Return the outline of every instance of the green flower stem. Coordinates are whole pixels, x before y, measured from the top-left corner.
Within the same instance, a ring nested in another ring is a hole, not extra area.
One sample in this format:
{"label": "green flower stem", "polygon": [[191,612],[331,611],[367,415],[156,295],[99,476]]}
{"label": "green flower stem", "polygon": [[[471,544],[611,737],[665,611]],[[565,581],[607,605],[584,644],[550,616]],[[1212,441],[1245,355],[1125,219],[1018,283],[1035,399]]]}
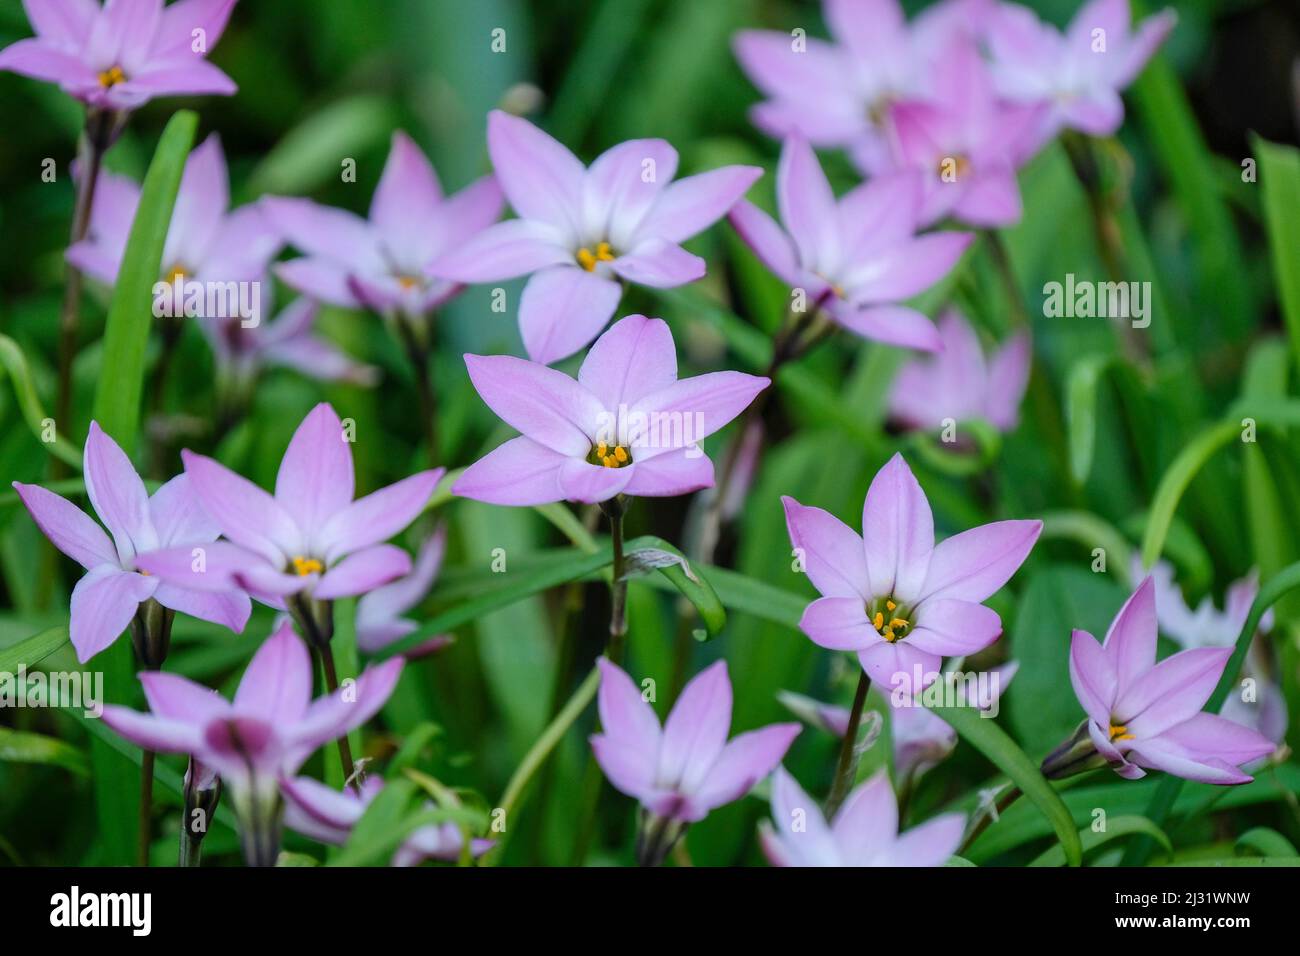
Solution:
{"label": "green flower stem", "polygon": [[857,763],[855,750],[865,702],[872,681],[864,669],[860,675],[859,681],[850,713],[849,723],[842,741],[833,783],[824,808],[825,815],[828,820],[832,819],[851,789],[856,775]]}

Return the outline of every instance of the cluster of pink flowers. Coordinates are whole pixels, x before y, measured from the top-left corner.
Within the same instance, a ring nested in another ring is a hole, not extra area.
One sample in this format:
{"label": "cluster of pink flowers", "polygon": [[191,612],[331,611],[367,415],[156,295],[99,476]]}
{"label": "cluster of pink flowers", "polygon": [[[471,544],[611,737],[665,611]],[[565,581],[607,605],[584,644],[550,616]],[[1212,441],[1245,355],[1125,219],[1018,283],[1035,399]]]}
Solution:
{"label": "cluster of pink flowers", "polygon": [[[1092,0],[1062,34],[1019,6],[983,0],[947,0],[908,24],[894,0],[825,0],[832,40],[748,30],[735,37],[735,55],[764,95],[753,121],[782,142],[774,183],[779,222],[743,197],[763,171],[736,165],[677,178],[678,153],[663,139],[628,140],[586,164],[527,120],[494,110],[485,121],[493,172],[450,196],[413,140],[397,133],[366,218],[303,198],[267,197],[233,211],[221,142],[213,135],[190,155],[166,241],[160,279],[262,282],[272,271],[303,297],[263,329],[227,320],[208,330],[223,367],[248,385],[261,365],[283,364],[325,379],[373,380],[370,371],[311,331],[319,303],[370,310],[401,323],[420,324],[466,285],[528,276],[517,310],[525,357],[465,355],[466,374],[484,403],[518,434],[463,470],[451,493],[496,505],[601,504],[618,521],[629,498],[682,496],[715,485],[714,465],[701,443],[747,410],[771,380],[734,370],[679,377],[677,344],[667,322],[633,313],[613,322],[627,284],[669,289],[701,279],[707,264],[681,244],[725,218],[814,316],[878,341],[927,352],[902,368],[889,395],[893,418],[911,428],[979,417],[1005,432],[1015,428],[1032,358],[1028,335],[1019,332],[987,358],[975,329],[954,310],[935,324],[907,302],[952,271],[974,236],[936,223],[996,229],[1020,218],[1016,170],[1063,128],[1107,136],[1122,122],[1120,94],[1173,25],[1168,12],[1131,28],[1126,0]],[[146,750],[186,754],[229,786],[250,863],[274,863],[282,822],[324,843],[342,844],[383,785],[369,778],[340,793],[298,773],[312,752],[370,720],[396,687],[402,657],[367,668],[352,687],[313,698],[311,654],[328,655],[335,601],[356,596],[359,648],[376,654],[419,629],[408,615],[432,588],[446,545],[442,528],[426,538],[416,557],[390,542],[426,511],[444,469],[425,470],[357,498],[349,430],[331,405],[320,403],[298,425],[269,492],[208,456],[183,451],[184,470],[149,496],[127,453],[93,421],[84,447],[85,492],[103,527],[67,499],[34,484],[15,487],[44,535],[86,570],[70,597],[70,640],[84,662],[133,627],[149,713],[109,706],[108,725]],[[928,497],[899,453],[876,472],[862,506],[861,534],[825,510],[783,496],[790,543],[816,592],[798,625],[817,646],[854,655],[862,684],[904,695],[893,716],[898,773],[912,779],[952,751],[956,732],[914,702],[951,660],[983,652],[1002,636],[1002,618],[986,604],[1026,562],[1044,526],[1037,520],[1000,520],[938,539]],[[959,849],[964,817],[947,813],[904,832],[888,775],[877,774],[818,808],[781,764],[800,727],[779,723],[730,737],[733,687],[723,661],[691,679],[662,724],[628,670],[601,658],[594,754],[612,785],[642,805],[638,858],[660,863],[687,827],[771,777],[772,822],[760,831],[765,854],[777,865],[941,865]],[[1162,596],[1167,625],[1189,649],[1156,663],[1156,592],[1168,574],[1141,583],[1101,644],[1077,630],[1069,650],[1072,685],[1087,716],[1078,733],[1043,764],[1050,777],[1108,764],[1128,778],[1152,769],[1218,784],[1247,781],[1243,767],[1274,749],[1265,735],[1202,709],[1229,662],[1223,627]],[[24,1],[37,36],[0,51],[0,67],[58,83],[93,110],[130,111],[152,96],[234,92],[234,85],[203,57],[222,31],[235,0]],[[255,652],[232,701],[162,669],[173,612],[243,631],[255,601],[290,615]],[[67,250],[70,263],[106,284],[115,282],[140,193],[130,181],[102,173],[87,236]],[[488,851],[449,823],[413,831],[392,857],[400,865]],[[837,199],[813,147],[844,148],[868,179]],[[816,707],[818,721],[854,748],[860,711]],[[550,366],[586,350],[574,377]],[[450,640],[439,635],[407,653],[428,653]],[[272,265],[286,245],[303,256]]]}

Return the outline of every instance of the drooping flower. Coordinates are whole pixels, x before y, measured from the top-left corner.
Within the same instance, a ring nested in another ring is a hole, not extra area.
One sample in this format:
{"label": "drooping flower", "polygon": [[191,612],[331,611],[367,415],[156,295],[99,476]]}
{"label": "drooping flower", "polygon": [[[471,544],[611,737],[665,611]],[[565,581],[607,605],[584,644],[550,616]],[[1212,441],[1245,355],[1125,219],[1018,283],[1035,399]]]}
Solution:
{"label": "drooping flower", "polygon": [[470,377],[481,398],[507,423],[522,432],[468,468],[452,488],[457,495],[496,504],[533,505],[564,500],[591,503],[602,502],[621,494],[652,497],[681,495],[713,485],[713,464],[697,444],[739,415],[770,380],[730,370],[677,380],[676,350],[670,330],[664,321],[633,314],[618,321],[595,342],[582,364],[576,380],[542,364],[508,356],[466,356]]}
{"label": "drooping flower", "polygon": [[[1246,621],[1259,589],[1258,572],[1254,571],[1227,587],[1224,610],[1219,610],[1207,594],[1192,612],[1175,580],[1173,568],[1168,562],[1159,561],[1151,568],[1159,629],[1184,649],[1211,647],[1233,647]],[[1272,629],[1274,616],[1271,608],[1260,620],[1260,634],[1255,635],[1243,666],[1243,677],[1253,679],[1252,694],[1235,692],[1228,695],[1220,712],[1225,718],[1256,730],[1275,742],[1282,742],[1289,723],[1285,694],[1276,681],[1268,677],[1269,669],[1261,634]],[[1140,559],[1134,558],[1135,578],[1141,574]]]}
{"label": "drooping flower", "polygon": [[36,37],[21,40],[0,51],[0,68],[59,85],[65,92],[90,106],[112,110],[134,110],[152,98],[185,95],[231,95],[237,91],[232,79],[205,59],[223,33],[236,0],[180,0],[165,7],[162,0],[107,0],[102,6],[94,0],[24,0],[23,5]]}
{"label": "drooping flower", "polygon": [[900,835],[897,803],[884,769],[854,788],[828,825],[820,808],[783,767],[778,767],[773,777],[771,806],[774,826],[764,822],[760,829],[760,843],[771,865],[785,867],[941,867],[956,851],[962,839],[965,821],[962,814],[943,814]]}
{"label": "drooping flower", "polygon": [[1018,169],[1040,145],[1038,134],[1045,105],[1012,103],[997,96],[989,70],[973,39],[956,35],[935,61],[932,94],[900,102],[890,107],[891,149],[880,165],[867,171],[874,175],[915,174],[923,185],[919,219],[922,226],[950,217],[972,226],[994,228],[1013,224],[1021,218],[1022,206],[1016,175]]}
{"label": "drooping flower", "polygon": [[1073,632],[1070,653],[1070,681],[1087,715],[1080,729],[1043,763],[1044,774],[1057,778],[1107,763],[1128,780],[1143,777],[1146,769],[1155,769],[1200,782],[1237,785],[1253,779],[1238,768],[1274,751],[1273,743],[1254,730],[1201,710],[1213,693],[1233,652],[1231,647],[1204,647],[1182,651],[1156,663],[1157,625],[1154,582],[1148,576],[1120,610],[1101,645],[1092,635],[1078,629]]}
{"label": "drooping flower", "polygon": [[200,325],[211,342],[219,369],[238,390],[247,391],[263,368],[272,367],[288,368],[320,381],[341,382],[365,386],[375,385],[379,376],[379,369],[356,361],[323,336],[315,334],[314,327],[319,311],[319,304],[305,297],[296,299],[273,320],[250,325],[235,317],[204,322]]}
{"label": "drooping flower", "polygon": [[160,549],[176,548],[188,554],[193,547],[211,546],[220,532],[200,506],[189,477],[175,476],[149,497],[136,470],[122,449],[92,420],[84,449],[83,465],[87,496],[109,535],[82,510],[64,498],[37,485],[14,482],[14,487],[38,526],[58,549],[88,571],[77,583],[71,595],[70,639],[82,664],[111,644],[131,623],[140,605],[152,599],[167,608],[242,632],[252,610],[248,596],[231,584],[219,589],[194,590],[148,575],[139,562]]}
{"label": "drooping flower", "polygon": [[246,855],[251,863],[273,864],[279,844],[280,779],[293,775],[316,749],[362,725],[383,706],[396,684],[404,662],[397,657],[367,670],[352,684],[326,697],[312,700],[313,667],[306,647],[286,621],[261,646],[248,666],[231,703],[214,691],[181,676],[158,671],[140,674],[150,711],[144,714],[115,704],[104,707],[103,721],[117,733],[148,751],[189,754],[219,775],[240,820]]}
{"label": "drooping flower", "polygon": [[1003,586],[1024,561],[1042,529],[1040,520],[999,521],[974,528],[935,544],[932,514],[926,497],[901,455],[895,455],[875,476],[865,498],[862,537],[827,512],[783,496],[789,534],[811,582],[823,596],[806,608],[799,626],[814,642],[829,649],[855,652],[869,677],[884,688],[917,692],[935,679],[944,656],[973,654],[994,642],[1003,630],[999,616],[981,603]]}
{"label": "drooping flower", "polygon": [[679,245],[722,217],[762,173],[757,167],[728,166],[673,182],[679,159],[671,144],[659,139],[630,140],[609,149],[586,168],[567,148],[525,120],[495,110],[488,116],[488,148],[497,177],[518,218],[494,226],[461,247],[448,250],[431,268],[431,273],[454,281],[474,283],[496,282],[531,274],[519,304],[520,329],[527,354],[535,361],[548,365],[572,355],[591,342],[613,316],[621,297],[621,281],[665,289],[695,281],[705,275],[705,262]]}
{"label": "drooping flower", "polygon": [[[363,596],[357,603],[356,628],[358,647],[369,653],[373,653],[399,640],[417,629],[418,623],[402,616],[419,604],[429,592],[439,571],[446,547],[446,528],[441,525],[420,547],[412,571],[406,576],[393,581]],[[421,643],[405,654],[408,658],[427,654],[441,649],[452,641],[450,635],[439,635]]]}
{"label": "drooping flower", "polygon": [[[188,156],[167,235],[159,279],[168,282],[262,282],[268,265],[282,248],[282,240],[257,204],[250,204],[231,211],[227,165],[219,137],[213,133]],[[115,283],[140,198],[140,187],[126,177],[104,172],[97,182],[87,237],[69,247],[66,257],[79,270],[110,286]]]}
{"label": "drooping flower", "polygon": [[[362,783],[359,794],[353,790],[337,791],[314,779],[302,776],[284,780],[281,785],[286,801],[285,823],[289,828],[326,845],[342,846],[371,802],[383,790],[384,782],[376,777],[369,777]],[[426,860],[452,861],[459,858],[463,844],[462,830],[452,822],[422,826],[403,840],[391,859],[391,865],[397,867],[415,866]],[[494,841],[483,839],[471,839],[471,852],[476,858],[490,849]],[[433,803],[426,803],[425,809],[433,809]]]}
{"label": "drooping flower", "polygon": [[202,590],[223,589],[233,582],[266,603],[279,608],[291,594],[323,601],[362,594],[410,572],[411,559],[405,550],[384,542],[407,526],[428,502],[444,469],[425,470],[354,501],[354,471],[349,436],[331,405],[321,402],[301,422],[281,460],[274,496],[210,458],[187,451],[182,453],[190,483],[203,508],[228,540],[207,546],[199,561],[188,548],[156,551],[141,559],[141,567],[167,581]]}
{"label": "drooping flower", "polygon": [[1124,108],[1119,93],[1133,81],[1175,25],[1177,17],[1172,9],[1166,9],[1130,29],[1129,0],[1091,0],[1078,11],[1064,33],[1040,20],[1031,9],[1012,3],[1001,4],[990,19],[987,38],[992,60],[991,72],[998,94],[1011,101],[1027,104],[1047,104],[1038,138],[1045,143],[1064,127],[1095,136],[1111,136],[1123,122]]}
{"label": "drooping flower", "polygon": [[654,818],[681,823],[698,822],[713,809],[740,798],[777,766],[801,728],[795,723],[774,724],[742,734],[727,742],[732,712],[732,690],[725,662],[719,661],[698,674],[685,687],[662,728],[654,712],[629,674],[602,657],[597,661],[601,672],[598,703],[602,731],[590,738],[596,759],[615,789],[637,799]]}
{"label": "drooping flower", "polygon": [[816,146],[846,148],[864,170],[879,169],[889,148],[889,109],[895,102],[923,97],[930,93],[935,59],[952,36],[971,30],[987,18],[989,3],[960,0],[931,5],[909,25],[897,0],[823,0],[823,14],[833,39],[828,41],[778,31],[743,30],[733,40],[733,51],[749,78],[769,99],[755,106],[750,113],[755,126],[781,140],[798,133]]}
{"label": "drooping flower", "polygon": [[277,275],[297,291],[326,303],[416,318],[425,316],[461,290],[457,283],[432,279],[427,267],[440,255],[463,246],[498,218],[504,201],[494,176],[484,176],[454,195],[445,196],[433,165],[405,132],[397,131],[366,219],[346,210],[323,206],[305,198],[266,197],[262,202],[269,217],[293,245],[308,255],[276,266]]}
{"label": "drooping flower", "polygon": [[958,423],[980,418],[1004,433],[1014,430],[1019,420],[1019,407],[1028,383],[1031,353],[1028,334],[1015,334],[986,359],[975,331],[958,311],[950,309],[939,319],[938,330],[943,349],[936,355],[915,358],[899,370],[889,392],[889,410],[891,417],[906,427],[925,430],[941,429],[947,419]]}
{"label": "drooping flower", "polygon": [[759,208],[742,199],[728,215],[733,226],[769,269],[793,289],[804,289],[809,310],[823,309],[839,324],[860,335],[884,342],[932,351],[941,347],[939,336],[929,318],[898,303],[929,288],[951,270],[973,238],[969,233],[941,232],[919,236],[920,178],[905,176],[875,179],[857,187],[837,200],[809,143],[800,137],[790,137],[783,146],[776,183],[777,203],[784,230]]}

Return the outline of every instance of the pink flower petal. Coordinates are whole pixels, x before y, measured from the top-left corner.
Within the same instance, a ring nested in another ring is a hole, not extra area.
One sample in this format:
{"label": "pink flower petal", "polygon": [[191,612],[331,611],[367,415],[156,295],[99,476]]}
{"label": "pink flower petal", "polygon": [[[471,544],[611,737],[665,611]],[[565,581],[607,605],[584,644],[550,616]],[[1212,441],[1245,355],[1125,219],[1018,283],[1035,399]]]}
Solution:
{"label": "pink flower petal", "polygon": [[591,450],[594,431],[605,411],[594,396],[569,376],[540,364],[509,356],[481,356],[471,354],[464,356],[471,380],[480,396],[501,419],[522,433],[564,455],[572,457],[584,456]]}
{"label": "pink flower petal", "polygon": [[926,601],[942,598],[952,598],[970,602],[982,602],[999,590],[1022,565],[1041,533],[1043,522],[1036,520],[1010,520],[986,524],[955,535],[934,546],[923,590]]}
{"label": "pink flower petal", "polygon": [[821,272],[839,261],[842,251],[839,246],[835,197],[811,146],[801,137],[791,137],[786,140],[782,150],[777,173],[777,199],[782,221],[793,239],[803,267]]}
{"label": "pink flower petal", "polygon": [[617,321],[595,341],[579,369],[578,382],[596,397],[605,410],[616,412],[621,404],[632,404],[649,394],[672,385],[677,379],[676,349],[670,329],[662,319],[653,319],[640,315],[629,315]]}
{"label": "pink flower petal", "polygon": [[632,475],[622,492],[635,497],[672,497],[691,493],[714,485],[714,469],[712,461],[697,449],[689,448],[660,455],[631,465]]}
{"label": "pink flower petal", "polygon": [[488,116],[487,141],[495,173],[509,202],[520,217],[542,221],[568,230],[570,235],[577,236],[582,224],[582,188],[586,171],[581,162],[563,145],[527,121],[495,109]]}
{"label": "pink flower petal", "polygon": [[128,561],[136,552],[150,549],[156,546],[158,539],[150,519],[148,497],[142,481],[129,459],[112,438],[102,431],[97,422],[92,421],[84,450],[84,473],[87,495],[93,507],[112,535],[121,558]]}
{"label": "pink flower petal", "polygon": [[561,501],[566,498],[558,483],[560,470],[569,458],[527,437],[521,436],[506,442],[467,468],[453,486],[452,491],[457,496],[499,505],[531,506]]}
{"label": "pink flower petal", "polygon": [[823,596],[856,599],[861,604],[873,596],[871,592],[863,540],[856,532],[824,510],[802,505],[790,496],[782,496],[789,536],[793,547],[800,551],[804,569],[813,585]]}
{"label": "pink flower petal", "polygon": [[350,503],[336,513],[321,528],[316,540],[317,547],[324,549],[326,559],[331,562],[341,556],[385,541],[407,527],[426,507],[445,471],[440,468],[417,473]]}
{"label": "pink flower petal", "polygon": [[1117,689],[1117,678],[1113,664],[1091,634],[1077,629],[1072,632],[1069,663],[1071,683],[1077,698],[1092,721],[1109,728]]}
{"label": "pink flower petal", "polygon": [[720,755],[727,740],[732,712],[732,691],[725,661],[718,661],[694,677],[683,690],[665,723],[660,748],[658,781],[667,785],[675,784],[678,791],[685,793],[697,792]]}
{"label": "pink flower petal", "polygon": [[331,518],[351,504],[354,492],[354,469],[351,448],[339,417],[328,403],[322,402],[315,406],[298,426],[281,461],[276,480],[275,499],[308,538],[314,538]]}
{"label": "pink flower petal", "polygon": [[478,283],[503,281],[558,265],[576,265],[576,260],[565,236],[555,227],[542,222],[527,220],[510,220],[489,226],[462,244],[447,251],[428,266],[427,271],[430,275],[454,281]]}
{"label": "pink flower petal", "polygon": [[311,659],[307,647],[286,620],[258,649],[245,671],[234,698],[233,709],[238,715],[257,718],[274,726],[291,726],[303,718],[311,701],[313,676]]}
{"label": "pink flower petal", "polygon": [[710,808],[724,805],[742,797],[760,780],[766,777],[778,766],[802,728],[797,722],[771,725],[738,735],[728,742],[701,785],[696,797],[698,803]]}
{"label": "pink flower petal", "polygon": [[729,220],[742,239],[773,274],[791,286],[798,284],[800,271],[795,248],[790,238],[769,215],[748,201],[742,199],[729,212]]}
{"label": "pink flower petal", "polygon": [[62,552],[88,571],[100,565],[118,566],[118,555],[112,542],[102,528],[80,509],[62,497],[39,486],[14,482],[13,486],[42,533]]}
{"label": "pink flower petal", "polygon": [[545,268],[531,277],[522,293],[519,309],[520,332],[528,355],[535,362],[548,365],[568,357],[591,342],[614,314],[623,291],[618,283],[569,263]]}
{"label": "pink flower petal", "polygon": [[100,565],[90,571],[78,581],[71,594],[70,640],[82,664],[111,644],[127,629],[140,604],[151,596],[158,582],[136,573],[124,571],[114,566]]}
{"label": "pink flower petal", "polygon": [[[671,450],[699,444],[705,438],[724,427],[744,411],[770,382],[767,378],[734,371],[720,371],[680,380],[637,401],[630,410],[629,417],[639,416],[648,429],[654,429],[654,423],[659,421],[657,440],[649,443],[646,432],[636,432],[631,437],[635,459],[643,461]],[[678,421],[682,423],[681,429],[666,426]]]}
{"label": "pink flower petal", "polygon": [[728,166],[681,179],[666,186],[636,231],[636,239],[660,238],[672,243],[682,243],[707,228],[728,213],[762,174],[762,168],[748,166]]}
{"label": "pink flower petal", "polygon": [[628,281],[655,288],[670,288],[692,282],[704,276],[706,267],[703,259],[688,252],[678,245],[659,238],[650,238],[642,241],[628,253],[618,257],[611,265],[615,272]]}
{"label": "pink flower petal", "polygon": [[934,544],[933,517],[925,495],[902,456],[896,453],[873,479],[866,496],[863,513],[863,533],[870,586],[874,597],[892,596],[906,603],[920,597]]}
{"label": "pink flower petal", "polygon": [[350,554],[339,563],[328,570],[314,588],[313,596],[320,600],[329,600],[360,595],[397,579],[411,571],[411,560],[407,552],[393,545],[381,544],[362,549]]}
{"label": "pink flower petal", "polygon": [[921,650],[943,656],[967,656],[984,649],[996,640],[1002,632],[1001,621],[997,613],[982,605],[962,600],[927,598],[917,609],[913,628],[904,639]]}

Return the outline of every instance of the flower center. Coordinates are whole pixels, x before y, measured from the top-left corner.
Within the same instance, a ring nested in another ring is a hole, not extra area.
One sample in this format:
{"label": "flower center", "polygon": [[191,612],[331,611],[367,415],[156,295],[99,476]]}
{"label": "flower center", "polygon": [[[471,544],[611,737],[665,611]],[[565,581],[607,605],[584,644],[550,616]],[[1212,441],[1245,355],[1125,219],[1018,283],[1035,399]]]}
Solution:
{"label": "flower center", "polygon": [[611,446],[604,441],[599,441],[592,449],[587,459],[589,463],[609,468],[622,468],[632,463],[631,455],[627,448],[619,443]]}
{"label": "flower center", "polygon": [[116,85],[126,81],[127,77],[120,66],[114,65],[109,69],[99,73],[98,78],[100,83],[106,90]]}
{"label": "flower center", "polygon": [[420,278],[410,275],[400,274],[395,277],[403,290],[408,291],[421,286],[422,282]]}
{"label": "flower center", "polygon": [[177,281],[184,282],[187,271],[185,266],[181,264],[174,264],[166,274],[168,284],[175,284]]}
{"label": "flower center", "polygon": [[899,606],[891,597],[874,601],[867,609],[872,625],[879,635],[887,642],[893,643],[906,637],[913,626],[908,610]]}
{"label": "flower center", "polygon": [[324,566],[322,562],[314,558],[310,558],[300,555],[293,557],[291,563],[296,574],[304,577],[312,573],[319,573],[324,570]]}
{"label": "flower center", "polygon": [[939,178],[942,182],[951,183],[964,179],[970,171],[971,165],[969,158],[961,154],[945,156],[939,160],[937,171]]}
{"label": "flower center", "polygon": [[1124,724],[1110,724],[1109,740],[1113,742],[1116,741],[1130,740],[1134,739],[1134,735],[1130,733]]}
{"label": "flower center", "polygon": [[604,240],[597,244],[594,252],[589,248],[584,246],[577,251],[575,256],[579,264],[588,272],[593,272],[599,262],[613,261],[616,257],[609,243]]}

